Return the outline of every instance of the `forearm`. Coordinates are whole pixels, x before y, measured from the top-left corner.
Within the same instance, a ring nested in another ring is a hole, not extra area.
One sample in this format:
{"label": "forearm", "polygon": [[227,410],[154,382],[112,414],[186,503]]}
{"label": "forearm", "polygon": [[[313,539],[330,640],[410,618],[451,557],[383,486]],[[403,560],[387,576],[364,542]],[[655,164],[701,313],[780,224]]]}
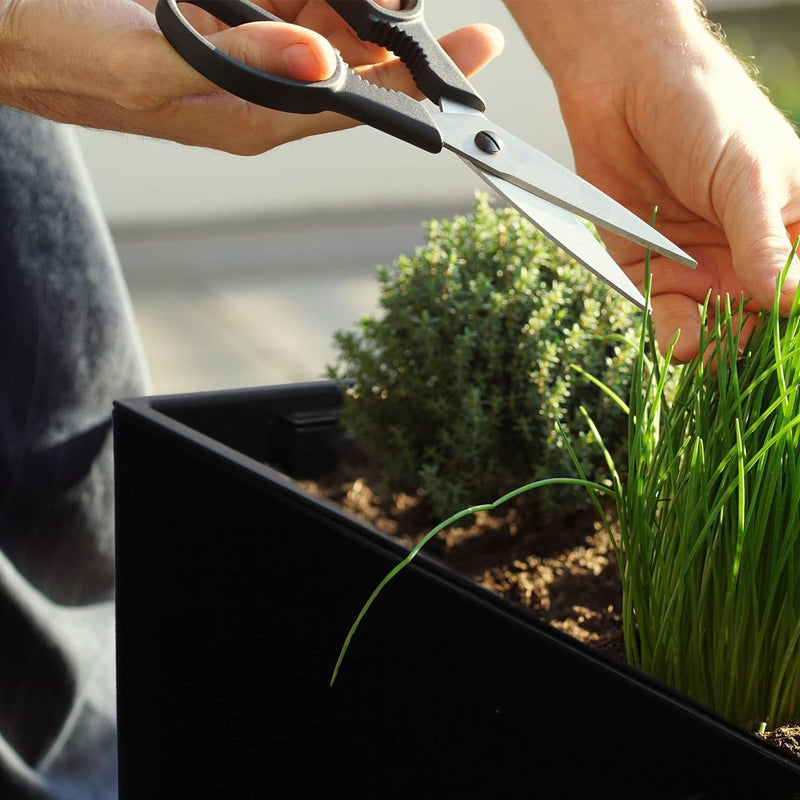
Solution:
{"label": "forearm", "polygon": [[557,86],[598,77],[612,77],[627,69],[640,68],[649,62],[654,63],[669,54],[680,53],[691,58],[702,57],[707,48],[720,49],[720,44],[710,31],[699,4],[692,0],[503,0],[535,52]]}

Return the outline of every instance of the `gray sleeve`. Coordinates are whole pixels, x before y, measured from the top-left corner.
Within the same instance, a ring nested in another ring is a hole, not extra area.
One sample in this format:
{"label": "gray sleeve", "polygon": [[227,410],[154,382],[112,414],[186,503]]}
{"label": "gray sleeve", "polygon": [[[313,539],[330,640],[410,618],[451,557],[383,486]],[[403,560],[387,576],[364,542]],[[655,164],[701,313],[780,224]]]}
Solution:
{"label": "gray sleeve", "polygon": [[146,393],[147,382],[130,304],[113,247],[70,128],[0,106],[0,643],[0,797],[110,800],[116,796],[114,684],[114,630],[113,475],[110,413],[113,399]]}

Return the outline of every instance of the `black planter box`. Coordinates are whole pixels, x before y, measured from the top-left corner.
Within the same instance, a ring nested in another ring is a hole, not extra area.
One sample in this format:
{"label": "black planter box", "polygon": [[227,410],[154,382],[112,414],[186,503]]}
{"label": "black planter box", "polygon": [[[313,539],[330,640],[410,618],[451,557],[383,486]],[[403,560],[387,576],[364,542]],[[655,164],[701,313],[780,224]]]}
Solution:
{"label": "black planter box", "polygon": [[676,798],[788,798],[800,796],[800,762],[714,716],[681,695],[598,654],[423,555],[391,583],[364,618],[333,689],[328,683],[342,640],[364,600],[405,550],[328,502],[310,496],[281,470],[306,478],[331,468],[347,444],[336,420],[341,397],[334,383],[321,382],[247,390],[125,400],[115,404],[118,696],[121,800],[210,797],[217,799],[342,797],[351,798]]}

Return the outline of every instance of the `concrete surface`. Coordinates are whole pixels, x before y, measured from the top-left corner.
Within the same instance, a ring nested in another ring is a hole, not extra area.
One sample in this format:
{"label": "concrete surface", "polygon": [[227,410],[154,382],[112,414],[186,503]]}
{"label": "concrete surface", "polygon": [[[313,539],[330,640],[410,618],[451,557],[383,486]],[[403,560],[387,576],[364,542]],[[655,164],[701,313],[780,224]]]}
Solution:
{"label": "concrete surface", "polygon": [[334,331],[353,328],[361,317],[376,311],[378,291],[376,265],[392,263],[399,254],[409,253],[425,239],[424,221],[435,216],[450,216],[454,209],[381,209],[315,218],[313,225],[293,218],[231,224],[211,228],[177,227],[143,236],[140,229],[113,232],[127,279],[156,395],[311,380],[321,377],[334,356],[331,344]]}

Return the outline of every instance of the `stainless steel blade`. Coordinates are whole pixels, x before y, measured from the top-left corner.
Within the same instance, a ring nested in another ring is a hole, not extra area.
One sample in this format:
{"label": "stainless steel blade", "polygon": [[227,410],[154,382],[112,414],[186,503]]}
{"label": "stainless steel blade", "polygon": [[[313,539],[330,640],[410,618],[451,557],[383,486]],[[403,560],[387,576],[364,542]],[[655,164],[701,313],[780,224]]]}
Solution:
{"label": "stainless steel blade", "polygon": [[583,222],[571,212],[538,197],[512,183],[485,171],[465,159],[466,163],[498,193],[545,234],[580,263],[641,309],[646,309],[646,301],[638,288],[612,258]]}
{"label": "stainless steel blade", "polygon": [[[647,223],[575,173],[508,132],[490,122],[485,116],[452,101],[442,100],[441,113],[435,117],[443,136],[445,147],[477,167],[479,172],[487,172],[543,199],[595,223],[598,227],[626,238],[688,267],[696,268],[696,261]],[[499,146],[493,153],[486,147],[487,139]]]}

